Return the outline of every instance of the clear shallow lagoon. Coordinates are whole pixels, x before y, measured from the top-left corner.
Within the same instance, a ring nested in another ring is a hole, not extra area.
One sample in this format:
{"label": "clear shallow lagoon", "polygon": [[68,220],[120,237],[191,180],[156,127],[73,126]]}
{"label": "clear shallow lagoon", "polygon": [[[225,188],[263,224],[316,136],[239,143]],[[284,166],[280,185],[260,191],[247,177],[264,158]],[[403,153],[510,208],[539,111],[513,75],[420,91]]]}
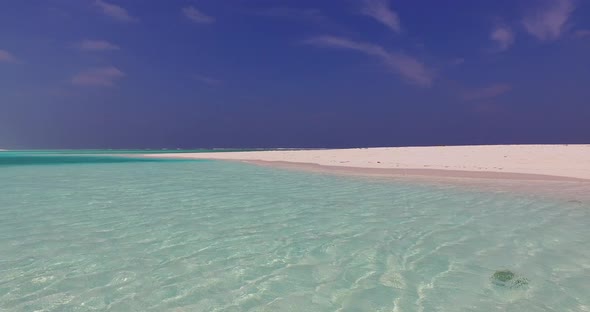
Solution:
{"label": "clear shallow lagoon", "polygon": [[[0,311],[590,311],[590,207],[589,203],[463,190],[458,187],[437,187],[367,178],[331,176],[212,161],[161,161],[86,155],[75,159],[53,153],[29,159],[30,153],[1,152],[0,157]],[[528,280],[528,284],[513,288],[494,284],[490,276],[505,268]]]}

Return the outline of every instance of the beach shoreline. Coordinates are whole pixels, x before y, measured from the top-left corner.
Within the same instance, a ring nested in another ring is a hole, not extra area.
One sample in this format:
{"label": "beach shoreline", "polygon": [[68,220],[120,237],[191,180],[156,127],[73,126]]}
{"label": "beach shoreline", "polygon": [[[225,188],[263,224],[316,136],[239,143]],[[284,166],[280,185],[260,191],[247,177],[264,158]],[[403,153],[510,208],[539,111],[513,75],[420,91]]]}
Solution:
{"label": "beach shoreline", "polygon": [[464,190],[506,194],[523,195],[569,202],[582,203],[590,203],[590,181],[581,179],[563,177],[528,174],[500,173],[487,173],[464,171],[449,172],[445,170],[398,169],[378,169],[364,168],[334,167],[302,163],[222,160],[223,161],[237,162],[255,166],[313,174],[322,174],[326,175],[386,181],[426,185],[437,187],[459,187]]}
{"label": "beach shoreline", "polygon": [[449,146],[336,149],[308,150],[280,150],[210,153],[175,153],[162,155],[146,154],[142,156],[151,157],[241,161],[261,165],[269,165],[278,167],[360,175],[401,176],[425,176],[459,178],[566,181],[575,182],[590,182],[590,145],[483,145],[481,146]]}
{"label": "beach shoreline", "polygon": [[590,202],[590,145],[503,145],[499,146],[457,146],[378,148],[327,150],[309,150],[287,151],[277,150],[242,152],[163,154],[142,156],[184,159],[204,159],[245,163],[250,165],[302,172],[388,180],[442,186],[458,186],[462,188],[490,192],[519,194],[550,198],[574,202]]}
{"label": "beach shoreline", "polygon": [[462,179],[506,180],[533,181],[575,182],[590,183],[590,179],[586,179],[570,177],[538,174],[486,171],[451,170],[433,169],[405,168],[372,168],[358,167],[336,166],[321,165],[310,163],[305,163],[282,161],[244,160],[225,160],[228,161],[236,161],[244,163],[262,166],[313,172],[362,176],[425,179],[429,178]]}

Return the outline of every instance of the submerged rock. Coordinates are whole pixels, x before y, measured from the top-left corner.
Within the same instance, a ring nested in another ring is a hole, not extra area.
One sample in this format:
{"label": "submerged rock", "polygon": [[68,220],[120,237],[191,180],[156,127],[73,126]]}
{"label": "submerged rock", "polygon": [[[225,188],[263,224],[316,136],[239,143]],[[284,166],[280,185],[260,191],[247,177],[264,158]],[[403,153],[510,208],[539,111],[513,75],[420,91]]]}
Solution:
{"label": "submerged rock", "polygon": [[511,288],[519,288],[524,287],[528,285],[528,279],[524,277],[519,276],[513,272],[509,270],[499,270],[494,273],[491,278],[492,282],[496,285]]}

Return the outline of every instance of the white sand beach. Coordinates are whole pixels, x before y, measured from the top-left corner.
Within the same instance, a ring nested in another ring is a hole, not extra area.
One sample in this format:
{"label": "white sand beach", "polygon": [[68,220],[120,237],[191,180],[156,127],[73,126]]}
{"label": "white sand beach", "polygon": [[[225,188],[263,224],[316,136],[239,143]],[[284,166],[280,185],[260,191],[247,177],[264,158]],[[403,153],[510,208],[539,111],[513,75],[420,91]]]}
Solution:
{"label": "white sand beach", "polygon": [[405,175],[428,175],[458,177],[552,180],[590,181],[590,145],[487,145],[485,146],[448,146],[414,147],[359,148],[351,149],[293,150],[205,153],[188,153],[145,155],[153,157],[205,159],[244,161],[278,166],[329,171],[355,173]]}

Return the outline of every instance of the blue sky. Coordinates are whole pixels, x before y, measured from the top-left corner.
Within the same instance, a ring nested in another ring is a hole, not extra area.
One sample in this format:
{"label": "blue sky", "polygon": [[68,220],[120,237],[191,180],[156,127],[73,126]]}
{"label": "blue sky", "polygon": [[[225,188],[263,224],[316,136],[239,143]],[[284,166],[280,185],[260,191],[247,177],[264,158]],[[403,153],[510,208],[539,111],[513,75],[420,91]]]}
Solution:
{"label": "blue sky", "polygon": [[13,148],[335,147],[521,143],[590,143],[590,2],[583,0],[488,1],[380,0],[321,1],[291,0],[182,0],[150,1],[128,0],[5,0],[0,11],[0,148]]}

